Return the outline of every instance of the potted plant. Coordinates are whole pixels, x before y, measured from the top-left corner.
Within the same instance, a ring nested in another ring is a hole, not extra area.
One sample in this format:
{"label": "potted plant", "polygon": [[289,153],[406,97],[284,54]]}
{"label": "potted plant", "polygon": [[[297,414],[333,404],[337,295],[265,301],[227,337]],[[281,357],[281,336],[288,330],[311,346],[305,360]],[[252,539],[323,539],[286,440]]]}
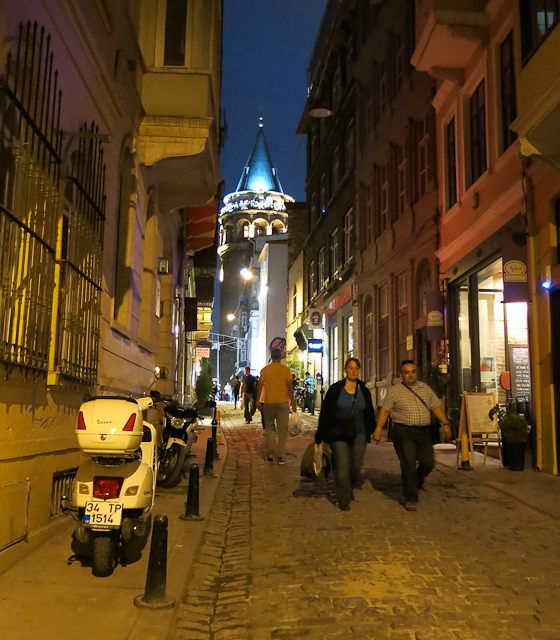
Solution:
{"label": "potted plant", "polygon": [[212,375],[212,363],[204,357],[201,362],[201,370],[196,380],[195,387],[195,391],[197,399],[197,410],[203,415],[209,416],[213,415],[215,404],[212,400],[212,392],[213,388]]}
{"label": "potted plant", "polygon": [[504,455],[504,466],[507,466],[510,470],[521,471],[524,469],[525,452],[527,442],[528,424],[524,415],[516,412],[516,406],[512,404],[505,408],[496,405],[489,411],[489,417],[492,421],[496,415],[498,422],[502,438],[502,443]]}

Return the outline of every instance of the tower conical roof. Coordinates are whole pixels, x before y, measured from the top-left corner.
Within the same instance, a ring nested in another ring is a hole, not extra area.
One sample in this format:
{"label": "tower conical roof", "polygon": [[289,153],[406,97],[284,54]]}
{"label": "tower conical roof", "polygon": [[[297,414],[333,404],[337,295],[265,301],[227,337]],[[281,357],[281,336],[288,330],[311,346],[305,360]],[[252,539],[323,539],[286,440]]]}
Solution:
{"label": "tower conical roof", "polygon": [[259,120],[259,127],[256,140],[237,187],[236,191],[251,191],[260,192],[271,191],[283,193],[277,174],[276,170],[273,166],[264,133],[262,115]]}

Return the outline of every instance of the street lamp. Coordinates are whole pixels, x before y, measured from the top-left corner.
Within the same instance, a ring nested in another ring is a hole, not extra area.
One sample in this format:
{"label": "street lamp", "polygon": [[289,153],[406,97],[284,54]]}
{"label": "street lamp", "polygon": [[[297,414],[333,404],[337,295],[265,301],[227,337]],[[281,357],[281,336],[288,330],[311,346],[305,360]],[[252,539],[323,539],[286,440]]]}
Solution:
{"label": "street lamp", "polygon": [[247,267],[243,267],[239,272],[242,278],[248,281],[252,279],[254,276],[253,274]]}
{"label": "street lamp", "polygon": [[235,314],[231,313],[229,313],[226,315],[226,319],[231,322],[231,321],[235,320],[236,317]]}

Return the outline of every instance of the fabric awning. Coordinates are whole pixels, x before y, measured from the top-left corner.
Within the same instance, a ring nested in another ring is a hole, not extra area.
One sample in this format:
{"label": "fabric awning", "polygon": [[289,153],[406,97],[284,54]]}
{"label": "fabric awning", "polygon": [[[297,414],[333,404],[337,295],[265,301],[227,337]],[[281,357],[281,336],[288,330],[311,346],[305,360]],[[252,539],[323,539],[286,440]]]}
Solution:
{"label": "fabric awning", "polygon": [[216,197],[213,201],[206,205],[197,207],[187,207],[186,213],[187,249],[191,251],[198,251],[212,246],[214,240],[217,222],[219,201]]}

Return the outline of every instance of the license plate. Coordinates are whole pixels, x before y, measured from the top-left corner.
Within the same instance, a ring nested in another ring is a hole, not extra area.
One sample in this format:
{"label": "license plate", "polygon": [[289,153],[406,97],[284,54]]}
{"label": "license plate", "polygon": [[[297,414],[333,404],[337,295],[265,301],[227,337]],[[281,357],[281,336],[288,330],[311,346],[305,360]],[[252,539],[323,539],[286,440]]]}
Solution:
{"label": "license plate", "polygon": [[90,527],[107,529],[120,527],[122,519],[123,503],[90,502],[86,502],[83,524]]}

